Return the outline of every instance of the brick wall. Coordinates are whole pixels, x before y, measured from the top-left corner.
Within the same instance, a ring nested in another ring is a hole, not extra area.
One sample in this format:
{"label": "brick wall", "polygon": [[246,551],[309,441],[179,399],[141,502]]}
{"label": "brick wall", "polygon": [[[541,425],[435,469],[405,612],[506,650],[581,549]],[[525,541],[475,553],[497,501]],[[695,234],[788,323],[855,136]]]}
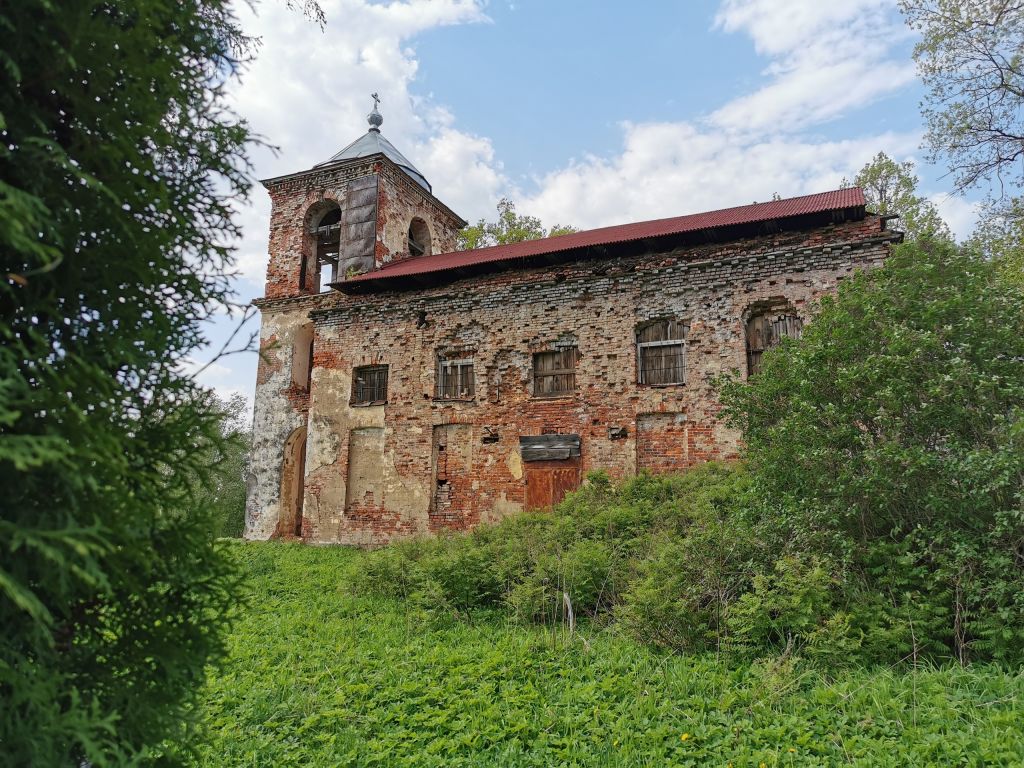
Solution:
{"label": "brick wall", "polygon": [[[581,435],[581,470],[603,469],[616,478],[636,473],[638,466],[661,472],[737,454],[737,435],[720,424],[712,377],[727,371],[746,371],[744,325],[752,306],[785,303],[806,321],[814,301],[858,268],[880,265],[895,234],[884,231],[878,218],[739,241],[622,258],[507,271],[427,289],[355,296],[339,294],[261,302],[265,331],[287,338],[286,328],[314,319],[314,366],[309,404],[303,535],[313,541],[379,545],[397,537],[449,528],[465,528],[521,511],[525,498],[525,471],[519,452],[519,435],[566,433]],[[668,316],[689,321],[685,385],[638,386],[635,335],[639,323]],[[575,391],[569,396],[541,400],[532,396],[532,354],[575,342],[579,351]],[[469,402],[435,400],[436,354],[451,349],[474,359],[475,397]],[[388,404],[355,407],[349,404],[354,366],[389,364]],[[372,510],[346,501],[352,463],[378,462]],[[257,391],[257,410],[299,412],[266,378]],[[380,429],[381,448],[368,458],[352,430]],[[258,463],[256,484],[272,488],[274,456]],[[250,531],[267,530],[258,517],[275,514],[272,503],[252,513]],[[284,441],[284,429],[279,427],[272,440]]]}
{"label": "brick wall", "polygon": [[[366,161],[356,161],[265,182],[272,204],[270,220],[269,253],[265,298],[274,299],[318,292],[313,236],[309,228],[334,203],[342,210],[342,261],[339,278],[344,278],[347,264],[362,264],[362,231],[357,231],[365,218],[365,194],[370,184],[375,190],[375,211],[365,251],[366,265],[378,267],[391,260],[408,257],[407,240],[409,225],[414,216],[423,219],[431,232],[432,252],[453,249],[462,220],[389,161],[379,158]],[[305,280],[299,285],[305,263]],[[349,214],[356,217],[349,223]]]}

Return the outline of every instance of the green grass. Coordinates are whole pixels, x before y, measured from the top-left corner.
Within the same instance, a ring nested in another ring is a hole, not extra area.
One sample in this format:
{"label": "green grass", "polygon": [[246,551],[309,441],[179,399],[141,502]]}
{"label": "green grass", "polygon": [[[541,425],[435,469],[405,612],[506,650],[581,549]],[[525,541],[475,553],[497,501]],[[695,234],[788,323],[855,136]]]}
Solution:
{"label": "green grass", "polygon": [[700,765],[740,767],[838,765],[885,766],[1024,765],[1024,673],[988,666],[911,670],[854,670],[831,679],[797,665],[764,662],[747,666],[709,656],[691,657],[658,654],[605,631],[584,628],[570,639],[558,630],[515,626],[498,615],[475,617],[473,623],[430,616],[408,605],[353,594],[349,574],[359,563],[360,553],[340,548],[314,548],[270,543],[231,545],[245,570],[252,597],[234,625],[227,664],[210,673],[201,708],[205,742],[195,747],[195,766],[633,766]]}

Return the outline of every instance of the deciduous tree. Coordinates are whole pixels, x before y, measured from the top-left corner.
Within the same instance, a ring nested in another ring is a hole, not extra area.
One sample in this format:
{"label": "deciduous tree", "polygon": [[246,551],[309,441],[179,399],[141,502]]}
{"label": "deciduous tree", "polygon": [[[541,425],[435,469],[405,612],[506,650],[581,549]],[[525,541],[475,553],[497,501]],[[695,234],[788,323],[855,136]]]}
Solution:
{"label": "deciduous tree", "polygon": [[840,286],[838,296],[823,299],[820,313],[806,328],[799,342],[788,342],[766,353],[760,371],[746,382],[735,381],[725,388],[726,416],[743,431],[747,458],[762,497],[774,505],[768,517],[781,525],[781,539],[797,553],[813,553],[841,563],[854,574],[843,582],[860,591],[869,610],[855,609],[867,641],[885,643],[890,630],[910,645],[928,637],[930,654],[953,654],[962,661],[974,655],[1017,661],[1024,657],[1024,601],[1019,590],[1024,521],[1024,391],[1024,296],[1000,279],[993,262],[947,243],[902,244],[881,269],[857,275]]}
{"label": "deciduous tree", "polygon": [[922,107],[927,126],[926,141],[933,161],[945,156],[961,191],[993,178],[1020,187],[1024,174],[1020,160],[1024,157],[1024,5],[1018,0],[901,0],[900,7],[909,25],[923,36],[914,51],[914,57],[928,92]]}
{"label": "deciduous tree", "polygon": [[546,230],[539,218],[527,215],[517,215],[514,203],[507,198],[503,198],[497,203],[497,221],[489,222],[481,218],[478,222],[463,229],[459,234],[457,246],[458,250],[468,250],[476,248],[520,242],[571,233],[579,230],[570,226],[556,225]]}
{"label": "deciduous tree", "polygon": [[876,156],[859,171],[853,183],[863,189],[869,208],[882,215],[897,215],[900,219],[899,226],[911,240],[924,239],[952,240],[952,234],[933,203],[917,193],[918,180],[911,161],[898,163],[880,151]]}

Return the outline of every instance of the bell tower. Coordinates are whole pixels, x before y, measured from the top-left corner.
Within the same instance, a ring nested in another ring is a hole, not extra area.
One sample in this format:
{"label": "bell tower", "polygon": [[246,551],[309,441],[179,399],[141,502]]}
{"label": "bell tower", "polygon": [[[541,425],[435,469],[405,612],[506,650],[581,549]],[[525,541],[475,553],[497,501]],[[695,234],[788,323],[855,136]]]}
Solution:
{"label": "bell tower", "polygon": [[375,269],[390,261],[454,250],[456,234],[467,223],[432,195],[432,187],[423,174],[381,133],[382,116],[378,108],[379,97],[373,93],[374,105],[368,116],[369,127],[366,133],[311,169],[262,181],[271,196],[270,251],[265,298],[322,293],[349,277]]}
{"label": "bell tower", "polygon": [[302,536],[306,453],[311,392],[316,386],[317,339],[309,311],[354,300],[335,289],[351,277],[376,269],[390,262],[454,250],[457,232],[467,223],[434,196],[427,178],[381,133],[382,116],[378,108],[379,98],[375,93],[366,132],[326,160],[309,169],[262,181],[271,198],[269,257],[264,296],[253,302],[261,310],[260,355],[255,397],[253,458],[247,497],[246,538],[257,539]]}

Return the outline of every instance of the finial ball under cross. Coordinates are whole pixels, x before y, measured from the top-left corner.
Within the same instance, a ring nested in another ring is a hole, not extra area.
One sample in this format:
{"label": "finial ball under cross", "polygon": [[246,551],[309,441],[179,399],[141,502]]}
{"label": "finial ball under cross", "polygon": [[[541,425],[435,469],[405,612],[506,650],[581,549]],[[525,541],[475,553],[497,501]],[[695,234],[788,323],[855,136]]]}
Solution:
{"label": "finial ball under cross", "polygon": [[369,131],[379,131],[379,128],[383,121],[383,119],[377,108],[380,101],[379,95],[375,92],[371,96],[375,102],[372,110],[367,119],[370,125]]}

